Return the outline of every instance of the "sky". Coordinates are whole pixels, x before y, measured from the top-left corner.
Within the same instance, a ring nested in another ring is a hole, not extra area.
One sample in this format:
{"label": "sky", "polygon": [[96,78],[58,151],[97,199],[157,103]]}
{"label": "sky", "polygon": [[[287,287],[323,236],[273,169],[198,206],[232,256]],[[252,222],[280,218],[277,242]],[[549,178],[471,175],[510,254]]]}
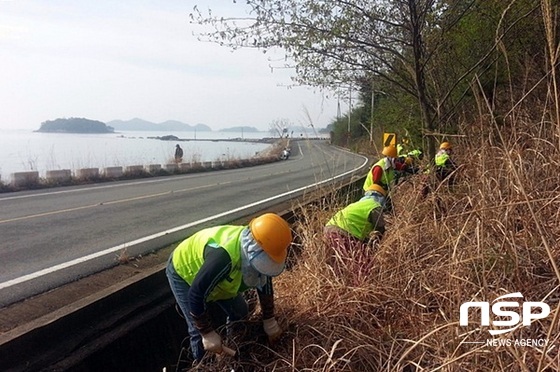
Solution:
{"label": "sky", "polygon": [[213,43],[198,41],[193,32],[201,31],[201,26],[190,23],[189,15],[195,5],[202,10],[210,8],[215,15],[233,16],[246,14],[247,8],[243,1],[221,0],[113,0],[0,0],[0,129],[38,129],[43,121],[59,118],[80,117],[105,122],[138,118],[158,123],[168,120],[177,120],[192,125],[203,123],[215,130],[236,126],[250,126],[267,131],[273,122],[286,121],[292,124],[324,128],[336,117],[338,104],[332,93],[302,86],[289,88],[294,70],[270,68],[272,60],[284,57],[280,51],[265,54],[253,49],[232,50]]}

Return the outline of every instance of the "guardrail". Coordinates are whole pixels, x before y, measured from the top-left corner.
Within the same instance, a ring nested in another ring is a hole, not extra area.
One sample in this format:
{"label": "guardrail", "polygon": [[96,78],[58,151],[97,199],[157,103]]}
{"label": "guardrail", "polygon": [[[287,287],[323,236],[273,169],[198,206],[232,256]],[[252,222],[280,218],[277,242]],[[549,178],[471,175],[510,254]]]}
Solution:
{"label": "guardrail", "polygon": [[40,178],[39,171],[31,171],[15,172],[11,174],[11,179],[10,186],[17,188],[39,185],[42,182],[47,185],[52,184],[65,184],[69,183],[73,180],[89,180],[129,178],[136,175],[156,176],[161,175],[168,175],[178,173],[187,173],[195,171],[202,171],[239,168],[241,164],[243,166],[258,165],[274,162],[280,158],[273,156],[259,158],[234,160],[221,160],[186,163],[153,164],[143,165],[116,166],[101,168],[81,168],[73,171],[69,169],[53,170],[47,170],[44,180]]}

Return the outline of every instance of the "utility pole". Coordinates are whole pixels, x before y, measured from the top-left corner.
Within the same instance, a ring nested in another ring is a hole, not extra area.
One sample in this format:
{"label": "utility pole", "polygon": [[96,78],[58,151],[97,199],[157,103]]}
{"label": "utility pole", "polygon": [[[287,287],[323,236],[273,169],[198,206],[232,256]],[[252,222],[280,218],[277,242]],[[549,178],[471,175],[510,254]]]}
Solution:
{"label": "utility pole", "polygon": [[371,110],[370,129],[370,144],[373,144],[373,126],[374,108],[374,98],[375,96],[374,83],[372,79],[371,103]]}
{"label": "utility pole", "polygon": [[336,117],[338,121],[341,117],[341,113],[340,98],[340,94],[339,92],[337,99],[338,97],[337,102],[337,117]]}
{"label": "utility pole", "polygon": [[352,101],[352,87],[350,84],[349,89],[349,106],[348,117],[347,136],[347,147],[349,147],[350,141],[350,127],[351,119]]}

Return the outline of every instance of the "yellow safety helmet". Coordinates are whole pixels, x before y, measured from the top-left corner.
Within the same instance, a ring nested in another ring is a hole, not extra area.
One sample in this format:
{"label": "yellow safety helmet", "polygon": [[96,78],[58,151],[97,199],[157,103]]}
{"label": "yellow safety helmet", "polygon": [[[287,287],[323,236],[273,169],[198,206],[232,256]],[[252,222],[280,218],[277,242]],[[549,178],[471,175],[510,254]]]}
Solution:
{"label": "yellow safety helmet", "polygon": [[292,239],[291,229],[286,221],[275,213],[266,213],[253,219],[249,224],[249,228],[253,237],[270,258],[277,263],[283,263],[287,256],[287,251]]}
{"label": "yellow safety helmet", "polygon": [[397,151],[396,147],[392,146],[387,146],[383,148],[382,153],[383,155],[388,157],[395,158],[397,157]]}
{"label": "yellow safety helmet", "polygon": [[452,148],[452,147],[451,143],[447,142],[444,142],[440,144],[440,149],[449,150],[453,149]]}
{"label": "yellow safety helmet", "polygon": [[369,186],[366,191],[374,191],[379,193],[383,196],[385,197],[387,192],[386,191],[383,187],[377,184],[373,184]]}

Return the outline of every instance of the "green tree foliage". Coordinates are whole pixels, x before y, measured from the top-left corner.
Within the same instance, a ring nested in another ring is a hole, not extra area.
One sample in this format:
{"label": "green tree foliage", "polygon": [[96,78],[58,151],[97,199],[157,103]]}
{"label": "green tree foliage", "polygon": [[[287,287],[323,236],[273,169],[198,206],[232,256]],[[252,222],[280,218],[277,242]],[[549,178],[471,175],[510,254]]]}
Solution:
{"label": "green tree foliage", "polygon": [[60,118],[50,121],[46,121],[42,123],[39,132],[55,132],[78,133],[110,133],[114,131],[113,128],[99,121],[91,120],[83,118]]}
{"label": "green tree foliage", "polygon": [[473,87],[479,84],[485,96],[495,103],[500,100],[513,98],[503,96],[504,90],[520,93],[524,91],[511,88],[524,85],[523,80],[531,76],[538,76],[529,71],[544,64],[544,37],[540,3],[532,1],[478,1],[473,5],[472,12],[464,15],[440,43],[439,50],[434,59],[434,70],[443,72],[430,75],[429,80],[433,90],[448,91],[441,104],[446,115],[440,123],[439,131],[454,131],[456,122],[462,118],[472,118],[472,113],[476,112],[475,105],[477,98],[474,93],[479,89]]}
{"label": "green tree foliage", "polygon": [[[251,17],[243,19],[226,19],[209,15],[202,15],[196,8],[192,17],[197,23],[214,25],[216,31],[205,35],[209,40],[235,48],[242,47],[254,47],[264,49],[279,47],[285,50],[290,61],[294,61],[297,83],[334,88],[376,78],[388,83],[394,88],[417,99],[422,115],[422,122],[426,130],[433,130],[437,114],[434,97],[429,96],[426,85],[426,76],[429,58],[424,42],[424,34],[442,24],[449,7],[444,1],[432,0],[393,0],[371,2],[367,0],[342,1],[334,0],[293,0],[285,1],[247,0]],[[473,2],[468,1],[466,8]]]}
{"label": "green tree foliage", "polygon": [[[434,153],[434,140],[440,140],[456,131],[458,121],[467,119],[479,99],[475,93],[480,85],[491,100],[503,99],[502,87],[507,87],[509,101],[513,98],[515,81],[522,82],[527,71],[527,64],[531,59],[544,60],[545,47],[540,3],[530,0],[503,1],[469,0],[247,0],[248,17],[239,18],[225,18],[211,14],[203,14],[196,7],[191,15],[193,22],[213,26],[213,31],[200,35],[202,39],[209,40],[231,48],[258,48],[266,51],[271,48],[282,48],[286,54],[285,62],[276,67],[294,67],[296,83],[322,87],[337,91],[346,91],[349,85],[360,90],[360,104],[353,107],[357,111],[348,113],[351,130],[364,135],[363,128],[373,126],[376,130],[394,128],[428,139],[428,154]],[[348,130],[348,120],[337,119],[335,133],[343,133]],[[552,5],[558,7],[558,0],[554,0]],[[372,98],[379,103],[371,105]],[[360,118],[355,125],[353,118]]]}

